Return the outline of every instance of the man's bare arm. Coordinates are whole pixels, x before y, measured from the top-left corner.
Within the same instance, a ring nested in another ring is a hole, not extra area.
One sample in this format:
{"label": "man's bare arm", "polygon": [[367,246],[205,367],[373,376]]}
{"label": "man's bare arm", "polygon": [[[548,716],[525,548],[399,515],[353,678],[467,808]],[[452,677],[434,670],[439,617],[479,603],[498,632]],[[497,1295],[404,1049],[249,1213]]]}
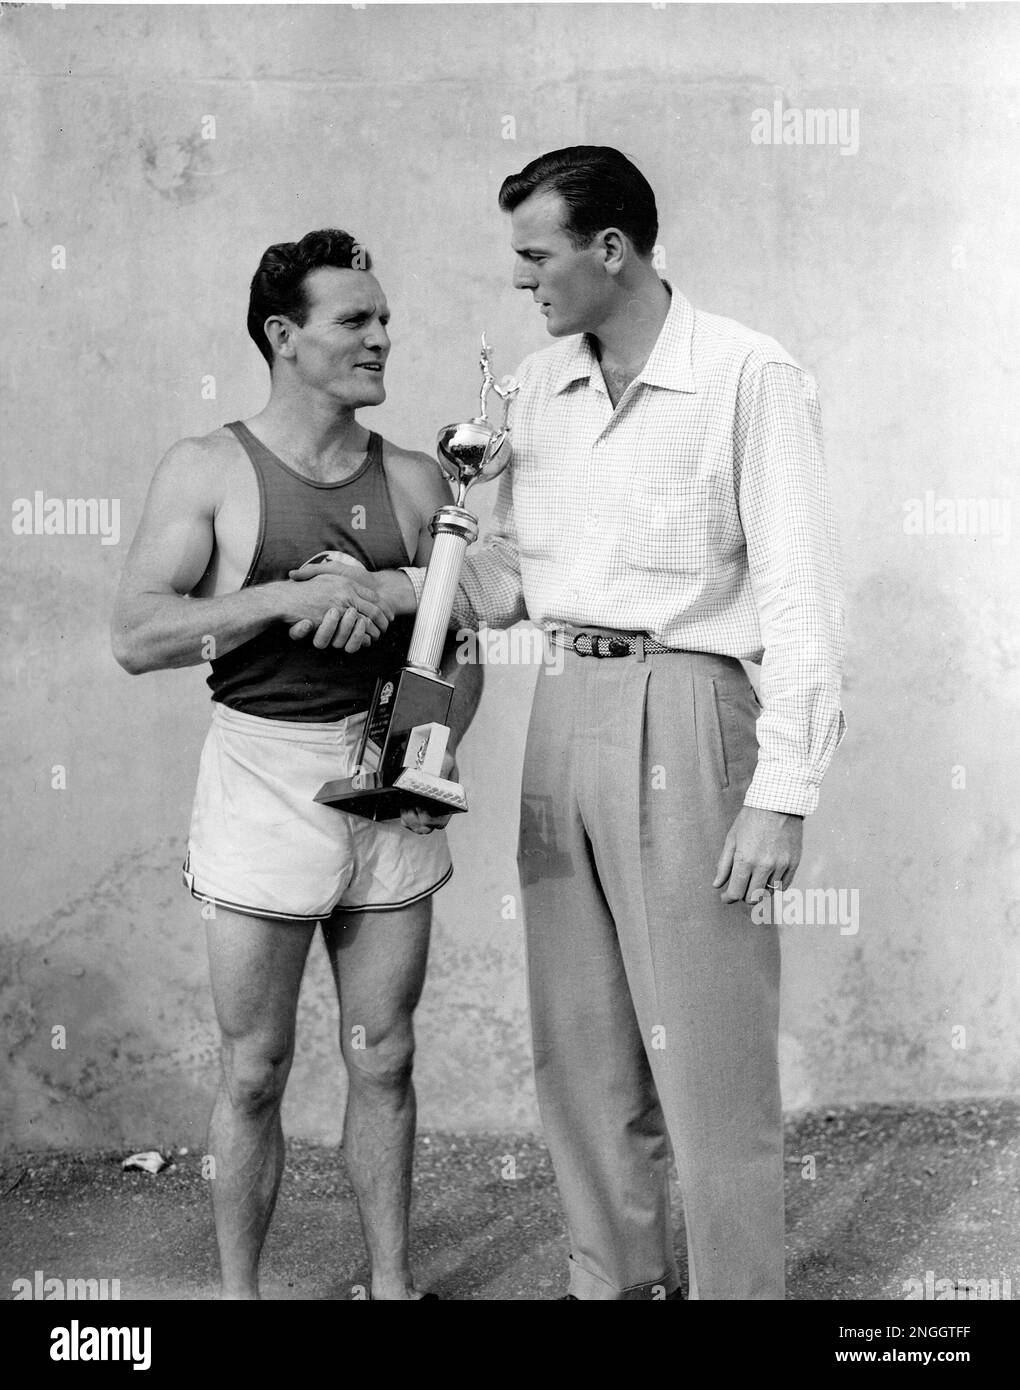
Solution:
{"label": "man's bare arm", "polygon": [[172,447],[157,469],[123,573],[113,614],[111,638],[114,657],[130,673],[196,665],[235,649],[274,622],[320,621],[331,607],[342,613],[352,606],[365,621],[352,628],[347,650],[355,650],[387,628],[392,609],[378,596],[372,580],[330,573],[302,583],[285,580],[214,597],[189,597],[208,569],[215,542],[215,513],[221,499],[222,474],[211,466],[209,440],[185,440]]}

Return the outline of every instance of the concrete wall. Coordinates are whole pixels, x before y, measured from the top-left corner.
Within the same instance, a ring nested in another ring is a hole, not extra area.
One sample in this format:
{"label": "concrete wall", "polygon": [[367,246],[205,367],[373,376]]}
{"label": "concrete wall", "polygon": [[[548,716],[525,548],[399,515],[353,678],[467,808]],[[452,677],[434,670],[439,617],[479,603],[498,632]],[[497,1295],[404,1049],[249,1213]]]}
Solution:
{"label": "concrete wall", "polygon": [[[4,155],[0,204],[4,498],[119,498],[122,539],[5,533],[7,743],[2,1011],[8,1059],[0,1089],[6,1141],[18,1144],[201,1142],[216,1068],[201,926],[178,877],[208,699],[199,668],[130,679],[110,659],[106,631],[113,592],[153,465],[171,442],[259,408],[266,371],[243,332],[248,280],[264,246],[321,225],[345,225],[371,246],[394,312],[390,399],[371,421],[398,442],[429,449],[436,427],[472,406],[477,335],[486,326],[502,372],[547,340],[528,300],[510,289],[507,229],[493,201],[500,179],[543,150],[578,142],[614,143],[639,160],[659,194],[665,272],[699,305],[772,333],[819,376],[834,498],[845,544],[851,648],[845,688],[850,731],[809,828],[801,884],[858,890],[860,928],[785,927],[784,1081],[787,1105],[1004,1093],[1018,1077],[1016,749],[1016,544],[995,504],[1014,488],[1017,318],[1015,66],[1020,17],[1015,6],[492,6],[3,8],[0,23]],[[516,794],[533,669],[495,669],[462,762],[475,809],[450,830],[458,872],[439,898],[431,975],[420,1015],[419,1091],[424,1125],[497,1128],[533,1125],[519,920],[503,916],[515,898]],[[342,1096],[326,958],[317,946],[305,983],[286,1125],[295,1135],[336,1136]],[[857,111],[859,147],[753,144],[754,111],[797,106]],[[981,500],[989,534],[907,534],[905,505],[925,497]]]}

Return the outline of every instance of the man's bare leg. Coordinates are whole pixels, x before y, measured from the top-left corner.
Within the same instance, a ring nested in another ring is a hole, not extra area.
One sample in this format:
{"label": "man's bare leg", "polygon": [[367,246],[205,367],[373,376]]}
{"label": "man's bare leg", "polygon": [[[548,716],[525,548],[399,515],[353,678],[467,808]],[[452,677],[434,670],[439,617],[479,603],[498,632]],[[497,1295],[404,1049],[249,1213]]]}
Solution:
{"label": "man's bare leg", "polygon": [[213,997],[221,1033],[221,1081],[210,1123],[209,1145],[215,1166],[212,1188],[224,1300],[258,1299],[258,1262],[283,1172],[284,1146],[279,1110],[293,1054],[297,998],[314,924],[276,922],[216,908],[216,918],[206,923]]}
{"label": "man's bare leg", "polygon": [[417,1108],[411,1074],[414,1049],[413,1014],[423,988],[431,922],[431,899],[395,911],[338,913],[323,926],[341,1008],[341,1044],[350,1082],[344,1130],[344,1156],[356,1195],[371,1268],[371,1297],[377,1301],[412,1300],[422,1297],[414,1286],[407,1255],[412,1156]]}

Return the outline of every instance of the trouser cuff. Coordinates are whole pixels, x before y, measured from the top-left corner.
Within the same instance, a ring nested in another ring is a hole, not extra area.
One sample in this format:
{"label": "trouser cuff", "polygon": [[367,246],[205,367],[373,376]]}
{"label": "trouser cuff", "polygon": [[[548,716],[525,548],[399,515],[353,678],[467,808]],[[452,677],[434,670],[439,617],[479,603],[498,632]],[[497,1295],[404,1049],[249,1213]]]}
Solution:
{"label": "trouser cuff", "polygon": [[622,1289],[616,1287],[584,1267],[571,1255],[569,1259],[570,1275],[569,1293],[580,1301],[599,1300],[661,1300],[679,1288],[679,1276],[674,1265],[658,1279],[648,1281]]}

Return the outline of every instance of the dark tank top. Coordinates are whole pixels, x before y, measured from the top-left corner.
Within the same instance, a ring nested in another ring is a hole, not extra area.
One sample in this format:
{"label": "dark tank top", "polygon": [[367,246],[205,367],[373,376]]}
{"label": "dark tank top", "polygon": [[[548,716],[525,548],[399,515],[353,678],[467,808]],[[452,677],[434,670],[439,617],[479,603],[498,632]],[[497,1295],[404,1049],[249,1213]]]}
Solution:
{"label": "dark tank top", "polygon": [[[316,482],[294,471],[260,442],[242,422],[227,425],[244,448],[258,477],[260,520],[254,555],[242,588],[283,579],[320,550],[339,550],[351,554],[370,570],[390,569],[411,563],[394,511],[384,470],[381,437],[372,432],[364,463],[354,474],[338,483]],[[311,636],[299,641],[290,639],[286,622],[276,621],[254,638],[212,661],[208,680],[213,699],[239,711],[265,718],[307,722],[335,721],[368,708],[378,675],[399,669],[405,659],[413,623],[410,618],[396,618],[379,640],[351,655],[331,647],[321,651],[312,645]]]}

